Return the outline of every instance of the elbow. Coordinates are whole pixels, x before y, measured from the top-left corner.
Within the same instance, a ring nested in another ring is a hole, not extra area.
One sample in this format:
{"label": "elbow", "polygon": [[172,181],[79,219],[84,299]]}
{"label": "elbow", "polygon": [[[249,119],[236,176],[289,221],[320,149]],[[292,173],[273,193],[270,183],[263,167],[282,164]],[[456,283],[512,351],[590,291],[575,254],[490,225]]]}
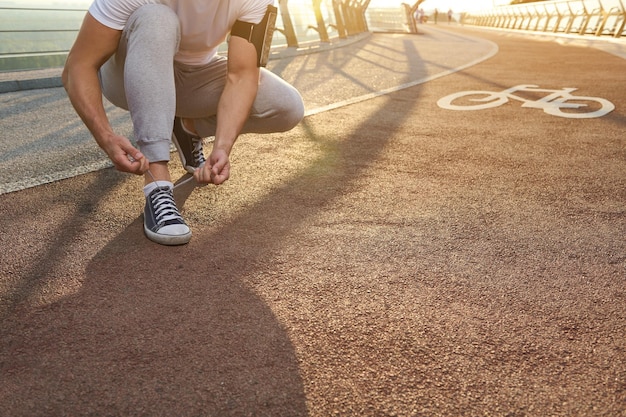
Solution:
{"label": "elbow", "polygon": [[69,79],[69,71],[67,67],[68,66],[64,67],[63,71],[61,75],[61,80],[62,84],[66,91],[68,89]]}
{"label": "elbow", "polygon": [[71,82],[77,71],[80,72],[80,68],[77,65],[77,60],[73,56],[71,51],[67,58],[65,63],[63,69],[61,76],[61,80],[62,84],[67,91],[70,87]]}
{"label": "elbow", "polygon": [[61,80],[63,85],[66,90],[68,89],[69,80],[70,76],[70,69],[73,61],[72,58],[72,51],[70,50],[65,62],[61,76]]}
{"label": "elbow", "polygon": [[72,63],[73,61],[70,53],[65,63],[61,76],[61,81],[66,91],[68,90],[70,82],[72,69]]}

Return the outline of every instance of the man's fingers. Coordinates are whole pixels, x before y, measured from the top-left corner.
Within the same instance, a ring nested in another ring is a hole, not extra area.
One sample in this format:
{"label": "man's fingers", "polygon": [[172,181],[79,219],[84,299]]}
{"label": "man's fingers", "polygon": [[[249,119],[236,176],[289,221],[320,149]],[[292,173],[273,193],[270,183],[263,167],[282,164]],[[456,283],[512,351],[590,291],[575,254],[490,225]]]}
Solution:
{"label": "man's fingers", "polygon": [[134,173],[139,175],[144,174],[148,170],[149,166],[149,162],[141,152],[132,147],[127,150],[126,157],[128,161],[128,172]]}
{"label": "man's fingers", "polygon": [[225,182],[229,177],[229,165],[227,164],[223,167],[219,168],[215,166],[213,168],[211,171],[211,182],[216,185],[219,185]]}
{"label": "man's fingers", "polygon": [[193,174],[196,181],[197,182],[206,184],[211,183],[211,174],[210,174],[212,166],[207,162],[201,167],[196,169]]}

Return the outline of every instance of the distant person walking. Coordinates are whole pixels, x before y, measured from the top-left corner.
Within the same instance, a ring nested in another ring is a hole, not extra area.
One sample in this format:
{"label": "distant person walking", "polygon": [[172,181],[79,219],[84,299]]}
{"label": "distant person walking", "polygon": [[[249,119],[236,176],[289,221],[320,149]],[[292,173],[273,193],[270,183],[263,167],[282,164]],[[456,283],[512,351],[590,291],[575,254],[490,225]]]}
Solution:
{"label": "distant person walking", "polygon": [[449,9],[447,13],[448,24],[450,24],[452,21],[453,12],[452,9]]}
{"label": "distant person walking", "polygon": [[437,24],[438,18],[438,13],[439,15],[438,9],[435,9],[434,12],[434,23]]}

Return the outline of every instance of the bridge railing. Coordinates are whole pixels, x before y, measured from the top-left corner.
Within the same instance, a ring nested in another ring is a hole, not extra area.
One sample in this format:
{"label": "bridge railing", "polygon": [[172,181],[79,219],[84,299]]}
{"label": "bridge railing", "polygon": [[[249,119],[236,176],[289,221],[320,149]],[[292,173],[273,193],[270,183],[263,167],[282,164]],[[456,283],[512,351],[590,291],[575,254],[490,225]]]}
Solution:
{"label": "bridge railing", "polygon": [[[55,67],[62,66],[75,39],[90,2],[86,0],[73,0],[55,2],[53,6],[42,0],[0,0],[0,71],[9,71]],[[297,5],[287,6],[288,1],[282,0],[277,3],[281,10],[277,19],[277,30],[274,37],[273,46],[283,46],[297,47],[303,43],[317,40],[327,43],[334,38],[351,36],[368,30],[365,13],[370,0],[313,0],[307,5]],[[227,49],[224,44],[220,50]],[[61,8],[59,4],[68,4]]]}
{"label": "bridge railing", "polygon": [[68,8],[34,7],[22,6],[15,4],[0,6],[0,70],[13,70],[17,69],[51,67],[62,65],[69,49],[75,38],[85,13],[85,9]]}
{"label": "bridge railing", "polygon": [[521,5],[500,6],[493,9],[464,15],[463,24],[500,28],[533,31],[584,35],[621,37],[626,35],[626,10],[624,0],[559,0],[528,3]]}

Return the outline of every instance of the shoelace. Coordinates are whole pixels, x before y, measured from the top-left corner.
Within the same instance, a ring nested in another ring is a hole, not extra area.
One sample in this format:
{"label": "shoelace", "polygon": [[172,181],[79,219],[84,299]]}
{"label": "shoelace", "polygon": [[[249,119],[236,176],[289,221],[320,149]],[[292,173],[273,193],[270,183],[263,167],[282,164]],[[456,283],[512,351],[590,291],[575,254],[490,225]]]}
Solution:
{"label": "shoelace", "polygon": [[206,161],[203,152],[203,142],[201,138],[197,138],[199,139],[192,139],[192,143],[194,148],[192,152],[194,160],[198,163],[198,167],[203,165]]}
{"label": "shoelace", "polygon": [[[180,182],[173,187],[175,189],[178,187],[183,185],[195,179],[193,178],[195,177],[191,176],[188,178]],[[150,170],[147,170],[146,172],[152,179],[152,180],[158,184],[158,182],[152,174]]]}
{"label": "shoelace", "polygon": [[174,201],[172,191],[167,187],[159,187],[150,197],[155,211],[155,215],[157,224],[162,225],[166,222],[172,220],[183,222],[182,216],[179,213]]}

